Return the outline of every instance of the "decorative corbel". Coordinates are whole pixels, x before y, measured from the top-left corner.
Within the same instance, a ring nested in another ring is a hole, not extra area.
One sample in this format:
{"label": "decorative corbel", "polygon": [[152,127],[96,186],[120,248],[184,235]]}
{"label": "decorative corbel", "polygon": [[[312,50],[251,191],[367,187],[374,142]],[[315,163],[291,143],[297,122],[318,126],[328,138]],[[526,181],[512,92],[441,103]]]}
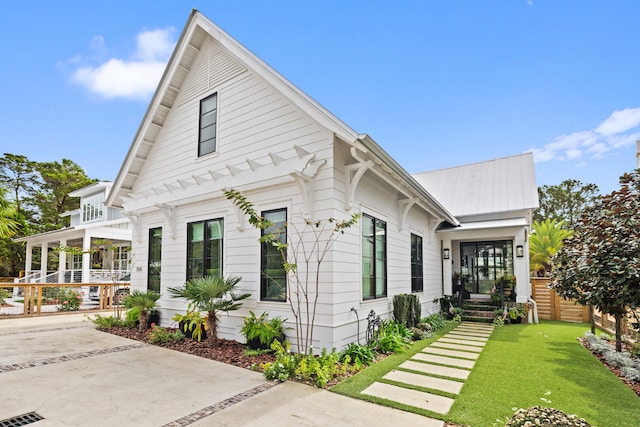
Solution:
{"label": "decorative corbel", "polygon": [[410,198],[398,200],[399,214],[400,214],[399,219],[399,231],[403,231],[405,227],[406,220],[408,213],[413,206],[418,202],[418,199],[414,197],[415,198]]}
{"label": "decorative corbel", "polygon": [[167,230],[169,235],[171,239],[175,239],[175,206],[172,206],[164,204],[156,204],[155,206],[159,209],[165,218],[167,225]]}
{"label": "decorative corbel", "polygon": [[355,147],[351,147],[351,156],[359,162],[357,163],[345,166],[346,200],[345,207],[348,212],[353,208],[353,202],[359,181],[367,170],[374,166],[374,162],[371,160],[365,160],[359,156]]}
{"label": "decorative corbel", "polygon": [[131,213],[126,212],[122,212],[129,220],[132,226],[132,235],[135,240],[137,243],[141,243],[141,237],[139,223],[139,215]]}
{"label": "decorative corbel", "polygon": [[313,212],[313,179],[322,165],[326,163],[325,159],[318,161],[313,161],[306,165],[302,171],[295,171],[291,174],[299,188],[302,197],[303,205],[303,217],[306,221],[310,219],[311,212]]}
{"label": "decorative corbel", "polygon": [[433,218],[429,220],[429,229],[428,240],[429,244],[431,242],[433,237],[435,237],[435,232],[437,228],[445,219],[441,217],[433,217]]}

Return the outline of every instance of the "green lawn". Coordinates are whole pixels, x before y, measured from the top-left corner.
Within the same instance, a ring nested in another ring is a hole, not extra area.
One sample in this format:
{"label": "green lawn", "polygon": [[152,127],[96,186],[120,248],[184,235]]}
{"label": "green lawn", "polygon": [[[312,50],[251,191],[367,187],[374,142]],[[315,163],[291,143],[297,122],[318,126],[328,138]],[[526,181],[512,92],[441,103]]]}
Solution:
{"label": "green lawn", "polygon": [[[568,413],[576,414],[596,426],[640,427],[640,398],[576,341],[588,329],[588,325],[560,322],[544,321],[538,325],[512,325],[496,328],[449,413],[444,419],[462,424],[480,427],[497,425],[513,414],[515,408],[524,408],[536,405],[556,408]],[[364,398],[358,393],[415,352],[411,351],[401,355],[393,356],[395,360],[386,367],[376,366],[369,368],[334,388],[334,391],[359,398]]]}

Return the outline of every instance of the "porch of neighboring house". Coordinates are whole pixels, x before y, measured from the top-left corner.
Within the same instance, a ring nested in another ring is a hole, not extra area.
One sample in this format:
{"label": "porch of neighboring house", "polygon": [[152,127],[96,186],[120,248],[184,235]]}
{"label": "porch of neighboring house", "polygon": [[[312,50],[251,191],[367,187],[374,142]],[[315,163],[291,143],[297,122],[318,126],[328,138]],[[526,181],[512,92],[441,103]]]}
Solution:
{"label": "porch of neighboring house", "polygon": [[[130,232],[126,228],[102,227],[71,227],[64,229],[18,239],[26,244],[25,265],[24,274],[14,280],[10,301],[11,309],[7,307],[2,308],[2,314],[38,315],[46,312],[65,311],[74,311],[80,309],[109,309],[123,297],[121,288],[128,290],[130,275]],[[68,303],[69,298],[78,299],[79,303],[77,307]]]}

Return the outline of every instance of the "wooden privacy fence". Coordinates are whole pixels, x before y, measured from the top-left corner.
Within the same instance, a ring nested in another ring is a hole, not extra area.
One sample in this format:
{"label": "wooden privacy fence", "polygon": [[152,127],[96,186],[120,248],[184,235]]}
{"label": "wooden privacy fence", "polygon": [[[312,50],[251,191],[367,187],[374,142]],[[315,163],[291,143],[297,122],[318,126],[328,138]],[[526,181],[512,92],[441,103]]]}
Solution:
{"label": "wooden privacy fence", "polygon": [[532,298],[536,301],[538,310],[538,315],[540,319],[555,320],[559,320],[571,322],[589,322],[589,311],[588,307],[577,304],[572,300],[566,300],[557,295],[556,292],[548,287],[550,281],[549,278],[531,278],[532,292]]}

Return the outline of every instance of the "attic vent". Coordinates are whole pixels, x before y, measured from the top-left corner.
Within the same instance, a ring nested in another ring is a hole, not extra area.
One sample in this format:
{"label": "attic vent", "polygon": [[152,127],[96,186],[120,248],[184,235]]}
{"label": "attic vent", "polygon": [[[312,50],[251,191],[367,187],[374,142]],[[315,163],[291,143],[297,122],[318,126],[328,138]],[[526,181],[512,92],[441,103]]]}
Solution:
{"label": "attic vent", "polygon": [[10,418],[4,420],[0,420],[0,427],[16,427],[28,425],[44,419],[43,417],[38,414],[34,412],[24,414],[20,415]]}

